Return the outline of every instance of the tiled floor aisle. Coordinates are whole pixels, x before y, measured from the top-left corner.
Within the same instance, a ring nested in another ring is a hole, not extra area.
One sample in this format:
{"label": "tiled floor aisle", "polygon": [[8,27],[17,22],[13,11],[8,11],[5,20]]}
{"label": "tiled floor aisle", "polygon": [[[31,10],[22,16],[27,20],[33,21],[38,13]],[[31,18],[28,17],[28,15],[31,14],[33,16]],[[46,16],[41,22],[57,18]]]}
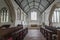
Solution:
{"label": "tiled floor aisle", "polygon": [[25,40],[45,40],[45,39],[42,34],[41,34],[39,30],[35,29],[30,29],[28,32],[28,33],[24,39]]}

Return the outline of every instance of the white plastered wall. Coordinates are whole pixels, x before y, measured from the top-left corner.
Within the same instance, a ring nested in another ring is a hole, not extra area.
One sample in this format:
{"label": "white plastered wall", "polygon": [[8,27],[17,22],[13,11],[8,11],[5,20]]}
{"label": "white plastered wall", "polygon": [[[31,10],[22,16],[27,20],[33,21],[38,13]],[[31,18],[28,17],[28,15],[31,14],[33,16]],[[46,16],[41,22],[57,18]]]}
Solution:
{"label": "white plastered wall", "polygon": [[[0,0],[0,12],[2,8],[6,7],[9,10],[8,7],[4,0]],[[8,22],[5,23],[1,23],[1,17],[0,17],[0,27],[1,27],[1,25],[5,25],[5,24],[11,24],[11,22],[10,19],[9,20]],[[9,18],[10,18],[10,15],[9,15]],[[8,13],[9,13],[9,12]],[[0,15],[1,16],[1,15]]]}
{"label": "white plastered wall", "polygon": [[[41,23],[41,16],[40,12],[35,9],[32,9],[28,14],[28,19],[29,27],[31,27],[31,24],[35,24],[40,25]],[[33,12],[33,11],[37,12],[37,20],[31,20],[31,12]]]}
{"label": "white plastered wall", "polygon": [[[41,19],[42,22],[41,23],[45,22],[46,25],[49,25],[49,15],[52,8],[54,4],[57,4],[55,3],[60,2],[60,0],[56,0],[45,10],[41,16],[42,16],[42,21]],[[60,24],[60,23],[54,23],[53,22],[53,26],[60,26],[59,24]],[[45,14],[44,15],[44,13],[45,13]],[[43,18],[43,16],[44,16],[44,17]]]}
{"label": "white plastered wall", "polygon": [[[25,25],[27,25],[27,21],[26,20],[28,19],[23,17],[28,17],[27,16],[19,6],[20,5],[16,5],[18,4],[13,0],[11,0],[14,7],[15,13],[16,14],[15,25],[16,26],[19,24],[23,24],[25,28]],[[24,15],[25,15],[26,16],[24,16]]]}

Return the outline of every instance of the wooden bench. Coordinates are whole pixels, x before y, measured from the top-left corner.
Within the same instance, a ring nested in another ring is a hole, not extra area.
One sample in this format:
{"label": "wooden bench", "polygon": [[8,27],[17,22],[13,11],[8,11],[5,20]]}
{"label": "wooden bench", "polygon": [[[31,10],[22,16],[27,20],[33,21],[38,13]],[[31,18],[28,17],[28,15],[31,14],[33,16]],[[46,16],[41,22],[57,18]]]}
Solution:
{"label": "wooden bench", "polygon": [[[44,35],[45,38],[46,38],[46,40],[56,40],[55,36],[52,35],[58,35],[56,34],[57,32],[56,32],[56,29],[53,30],[53,29],[50,29],[50,27],[48,26],[47,27],[40,27],[40,32]],[[49,28],[48,27],[49,27]],[[51,27],[52,28],[52,27]]]}
{"label": "wooden bench", "polygon": [[28,28],[23,29],[23,27],[22,26],[18,26],[16,27],[4,29],[0,29],[0,40],[23,40],[24,36],[28,33]]}

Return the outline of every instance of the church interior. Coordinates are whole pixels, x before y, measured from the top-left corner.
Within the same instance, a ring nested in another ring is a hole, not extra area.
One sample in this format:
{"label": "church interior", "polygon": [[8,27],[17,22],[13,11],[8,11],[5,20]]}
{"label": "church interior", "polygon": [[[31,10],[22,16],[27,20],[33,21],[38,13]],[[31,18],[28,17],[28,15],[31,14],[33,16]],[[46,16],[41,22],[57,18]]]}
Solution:
{"label": "church interior", "polygon": [[60,0],[0,0],[0,40],[60,40]]}

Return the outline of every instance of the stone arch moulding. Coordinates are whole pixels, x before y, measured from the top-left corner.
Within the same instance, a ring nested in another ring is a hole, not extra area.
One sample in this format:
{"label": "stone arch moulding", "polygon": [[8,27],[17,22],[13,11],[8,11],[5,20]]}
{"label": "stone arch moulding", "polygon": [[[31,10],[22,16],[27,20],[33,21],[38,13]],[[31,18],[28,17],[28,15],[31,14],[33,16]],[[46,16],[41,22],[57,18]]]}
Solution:
{"label": "stone arch moulding", "polygon": [[14,8],[12,3],[11,0],[4,0],[8,7],[11,18],[11,22],[15,24],[15,19],[16,17]]}
{"label": "stone arch moulding", "polygon": [[59,7],[60,3],[60,2],[56,2],[58,3],[55,3],[52,7],[50,11],[49,18],[49,25],[52,26],[53,25],[52,22],[52,18],[53,10],[54,12],[55,8],[59,8],[60,6]]}

